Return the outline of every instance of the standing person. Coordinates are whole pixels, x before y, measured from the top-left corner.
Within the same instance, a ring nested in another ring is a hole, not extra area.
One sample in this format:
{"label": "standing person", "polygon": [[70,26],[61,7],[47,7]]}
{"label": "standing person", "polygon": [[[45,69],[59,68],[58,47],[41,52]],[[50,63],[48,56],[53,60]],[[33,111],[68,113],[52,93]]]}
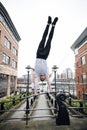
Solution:
{"label": "standing person", "polygon": [[[53,22],[52,23],[52,19],[49,15],[48,17],[48,21],[44,32],[41,40],[37,50],[36,57],[35,70],[34,85],[34,90],[35,94],[37,94],[37,90],[38,78],[42,81],[47,80],[49,91],[50,93],[51,89],[51,86],[49,78],[48,69],[46,60],[48,57],[50,51],[52,38],[53,38],[54,31],[56,23],[58,20],[58,19],[59,18],[55,17]],[[50,25],[52,25],[51,29],[49,33],[48,39],[46,40]]]}

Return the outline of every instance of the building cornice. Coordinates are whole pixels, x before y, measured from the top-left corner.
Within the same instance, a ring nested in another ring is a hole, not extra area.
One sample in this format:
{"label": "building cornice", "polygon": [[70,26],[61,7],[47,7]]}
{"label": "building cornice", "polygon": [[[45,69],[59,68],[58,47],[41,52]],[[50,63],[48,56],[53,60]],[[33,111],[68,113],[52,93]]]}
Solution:
{"label": "building cornice", "polygon": [[87,39],[87,26],[85,29],[80,35],[77,39],[73,44],[71,47],[71,48],[73,51],[77,48],[81,46],[83,43],[84,45],[84,43]]}
{"label": "building cornice", "polygon": [[12,32],[16,40],[19,42],[21,39],[12,21],[8,13],[5,8],[0,1],[0,13],[4,19],[11,32]]}
{"label": "building cornice", "polygon": [[0,73],[4,74],[9,75],[17,76],[17,70],[9,67],[10,66],[4,65],[0,65]]}

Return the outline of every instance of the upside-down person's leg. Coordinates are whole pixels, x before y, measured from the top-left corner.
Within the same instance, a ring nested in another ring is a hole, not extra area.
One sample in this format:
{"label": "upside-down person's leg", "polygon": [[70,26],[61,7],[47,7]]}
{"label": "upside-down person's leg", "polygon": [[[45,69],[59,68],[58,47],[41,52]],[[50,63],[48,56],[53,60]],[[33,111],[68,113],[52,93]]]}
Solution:
{"label": "upside-down person's leg", "polygon": [[56,17],[53,22],[52,24],[52,28],[51,28],[49,36],[44,50],[45,59],[47,59],[48,56],[50,51],[52,38],[53,38],[54,31],[56,23],[58,20],[58,18]]}
{"label": "upside-down person's leg", "polygon": [[37,54],[37,59],[40,54],[40,51],[42,53],[43,52],[46,39],[49,29],[49,27],[51,23],[51,17],[49,15],[48,20],[48,21],[44,32],[40,43],[38,47]]}
{"label": "upside-down person's leg", "polygon": [[52,26],[49,36],[48,41],[47,39],[47,43],[44,50],[45,59],[47,59],[48,56],[50,52],[51,46],[51,42],[53,37],[54,31],[54,26]]}

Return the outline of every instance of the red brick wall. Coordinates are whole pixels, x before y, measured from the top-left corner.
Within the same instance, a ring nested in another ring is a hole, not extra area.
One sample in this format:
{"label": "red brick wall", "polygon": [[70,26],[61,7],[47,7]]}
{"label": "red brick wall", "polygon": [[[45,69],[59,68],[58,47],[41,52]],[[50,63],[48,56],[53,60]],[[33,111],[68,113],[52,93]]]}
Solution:
{"label": "red brick wall", "polygon": [[[12,59],[14,59],[17,63],[18,61],[18,56],[19,55],[15,56],[12,51],[14,46],[17,50],[18,52],[18,44],[16,42],[9,33],[0,21],[0,64],[4,64],[2,61],[2,56],[3,52],[9,56],[11,61],[11,63],[10,67],[12,67]],[[7,48],[4,44],[4,39],[5,35],[11,43],[11,50]]]}
{"label": "red brick wall", "polygon": [[[87,93],[87,83],[85,84],[82,83],[82,74],[85,73],[86,75],[86,82],[87,80],[87,43],[85,44],[81,47],[78,49],[78,53],[75,57],[76,64],[75,62],[76,66],[76,80],[77,86],[76,84],[77,96],[79,98],[83,98],[82,94],[85,93]],[[82,56],[85,56],[86,64],[84,65],[83,66],[81,60]]]}

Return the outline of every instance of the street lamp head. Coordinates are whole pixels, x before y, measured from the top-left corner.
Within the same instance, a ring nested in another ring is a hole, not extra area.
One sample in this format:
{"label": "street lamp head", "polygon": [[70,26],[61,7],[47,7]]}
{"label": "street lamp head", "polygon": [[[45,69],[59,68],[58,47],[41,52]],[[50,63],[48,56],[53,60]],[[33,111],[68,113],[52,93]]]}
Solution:
{"label": "street lamp head", "polygon": [[28,72],[31,68],[30,65],[29,65],[25,68]]}
{"label": "street lamp head", "polygon": [[55,64],[52,68],[53,71],[56,72],[58,68]]}

